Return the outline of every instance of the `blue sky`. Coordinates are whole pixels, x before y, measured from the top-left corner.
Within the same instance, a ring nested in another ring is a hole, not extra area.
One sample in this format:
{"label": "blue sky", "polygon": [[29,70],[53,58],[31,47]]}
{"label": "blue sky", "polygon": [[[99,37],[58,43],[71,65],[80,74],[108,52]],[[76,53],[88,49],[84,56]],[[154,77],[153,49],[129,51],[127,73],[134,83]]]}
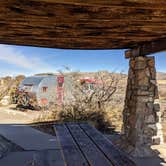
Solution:
{"label": "blue sky", "polygon": [[[128,61],[124,57],[124,50],[74,50],[54,49],[42,48],[32,47],[14,46],[4,45],[0,45],[0,76],[4,76],[9,75],[14,76],[20,74],[28,75],[32,75],[36,73],[47,72],[56,72],[59,70],[64,70],[64,66],[68,66],[74,71],[93,71],[104,70],[127,73],[128,67]],[[160,53],[154,54],[156,58],[156,65],[157,71],[166,72],[166,52],[162,52]]]}

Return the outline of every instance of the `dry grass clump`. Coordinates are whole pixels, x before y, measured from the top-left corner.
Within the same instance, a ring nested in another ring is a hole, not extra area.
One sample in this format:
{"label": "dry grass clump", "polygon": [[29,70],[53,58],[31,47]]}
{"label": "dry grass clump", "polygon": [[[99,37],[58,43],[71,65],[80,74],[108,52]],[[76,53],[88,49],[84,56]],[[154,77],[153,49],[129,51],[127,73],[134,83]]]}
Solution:
{"label": "dry grass clump", "polygon": [[165,100],[166,100],[166,90],[162,89],[160,90],[159,91],[160,99]]}
{"label": "dry grass clump", "polygon": [[48,109],[50,110],[40,110],[41,114],[35,119],[34,118],[33,123],[46,122],[50,122],[54,121],[55,122],[60,120],[59,117],[60,109],[56,106],[53,107],[53,106]]}
{"label": "dry grass clump", "polygon": [[115,106],[117,107],[113,106],[115,107],[108,107],[106,112],[106,116],[105,114],[107,120],[112,127],[114,127],[115,131],[117,132],[121,132],[122,127],[123,123],[123,113],[122,115],[123,107],[121,106]]}
{"label": "dry grass clump", "polygon": [[88,122],[92,124],[98,129],[105,133],[112,133],[114,131],[115,127],[116,126],[113,126],[111,121],[109,120],[107,116],[107,112],[106,111],[98,110],[94,110],[86,112],[83,112],[81,113],[75,110],[72,110],[68,111],[64,110],[60,112],[59,116],[59,120],[62,122]]}
{"label": "dry grass clump", "polygon": [[61,109],[56,106],[56,107],[50,109],[52,110],[46,111],[42,111],[41,115],[36,119],[35,118],[34,123],[43,122],[55,122],[53,123],[60,122],[62,123],[67,122],[88,122],[95,126],[98,129],[104,133],[112,133],[116,131],[116,132],[120,132],[122,127],[122,107],[108,107],[104,110],[87,110],[89,111],[81,110],[81,111],[76,108],[70,107],[63,109]]}

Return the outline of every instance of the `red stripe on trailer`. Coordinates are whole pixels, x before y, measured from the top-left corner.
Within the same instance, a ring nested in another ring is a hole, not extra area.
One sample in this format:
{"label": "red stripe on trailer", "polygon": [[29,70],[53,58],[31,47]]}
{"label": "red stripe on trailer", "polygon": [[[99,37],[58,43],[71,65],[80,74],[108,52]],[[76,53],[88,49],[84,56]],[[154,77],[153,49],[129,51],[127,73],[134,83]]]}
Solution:
{"label": "red stripe on trailer", "polygon": [[57,76],[57,103],[58,105],[62,105],[64,94],[64,76]]}

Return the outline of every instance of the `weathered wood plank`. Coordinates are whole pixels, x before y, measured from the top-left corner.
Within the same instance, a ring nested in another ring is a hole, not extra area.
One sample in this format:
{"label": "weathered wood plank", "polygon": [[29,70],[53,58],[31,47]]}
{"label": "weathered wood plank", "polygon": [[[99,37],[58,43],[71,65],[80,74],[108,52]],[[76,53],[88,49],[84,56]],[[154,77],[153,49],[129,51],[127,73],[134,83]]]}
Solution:
{"label": "weathered wood plank", "polygon": [[110,0],[98,1],[89,0],[88,3],[80,0],[54,0],[7,0],[5,1],[0,1],[0,43],[36,46],[61,48],[82,49],[100,49],[123,48],[133,48],[147,41],[157,40],[166,37],[166,2],[163,0],[156,1],[152,0],[140,0],[142,1],[134,0],[135,1],[128,0],[122,1],[124,0],[108,1]]}
{"label": "weathered wood plank", "polygon": [[128,58],[132,57],[143,56],[156,53],[157,52],[165,51],[166,49],[166,38],[164,38],[156,41],[148,42],[139,46],[139,47],[134,48],[130,50],[127,50],[125,53],[125,57]]}
{"label": "weathered wood plank", "polygon": [[45,150],[38,152],[40,155],[39,157],[41,158],[41,161],[43,161],[43,165],[46,166],[65,166],[65,163],[64,163],[62,155],[60,150]]}
{"label": "weathered wood plank", "polygon": [[[166,29],[166,25],[154,26],[144,25],[144,28],[140,25],[130,25],[130,27],[127,26],[127,22],[126,24],[116,25],[112,24],[112,27],[101,27],[104,25],[97,26],[98,22],[95,27],[91,26],[87,27],[85,25],[79,24],[74,25],[69,27],[67,24],[55,24],[50,25],[45,22],[41,24],[39,22],[30,24],[27,22],[20,22],[17,24],[13,21],[10,22],[10,25],[5,25],[4,21],[0,21],[0,25],[1,36],[12,35],[16,35],[16,36],[20,34],[25,35],[34,36],[37,38],[38,36],[42,38],[47,38],[52,37],[55,41],[55,37],[59,38],[61,37],[62,39],[62,33],[63,35],[64,33],[63,38],[69,37],[73,38],[75,37],[90,38],[94,38],[92,37],[107,39],[111,38],[122,39],[126,39],[125,35],[123,34],[128,35],[127,38],[129,40],[134,40],[135,36],[138,40],[142,40],[143,36],[145,38],[151,38],[155,37],[155,38],[159,35],[164,35],[160,32],[165,29]],[[139,34],[135,34],[135,30],[139,31],[141,33]],[[157,33],[153,34],[153,30],[157,31],[155,32]],[[120,33],[118,37],[116,33]],[[5,29],[6,29],[10,30],[6,32]]]}
{"label": "weathered wood plank", "polygon": [[65,165],[70,166],[88,166],[88,164],[84,157],[83,156],[81,152],[75,143],[71,135],[68,130],[65,126],[66,125],[61,124],[57,124],[53,126],[55,127],[54,128],[57,135],[57,138],[61,146]]}
{"label": "weathered wood plank", "polygon": [[96,144],[105,155],[112,161],[114,165],[119,166],[136,166],[136,164],[131,160],[129,158],[126,154],[118,150],[106,137],[93,127],[86,123],[81,123],[80,126],[84,131]]}
{"label": "weathered wood plank", "polygon": [[[46,38],[29,36],[25,34],[26,35],[22,34],[18,35],[12,35],[0,37],[0,43],[6,44],[25,45],[29,46],[46,47],[58,48],[71,49],[85,49],[85,45],[86,47],[86,49],[108,49],[113,48],[111,49],[124,48],[128,48],[127,46],[129,45],[133,47],[143,43],[142,42],[141,40],[140,40],[135,43],[127,41],[124,40],[126,39],[120,39],[125,41],[124,42],[118,42],[120,41],[115,38],[113,40],[112,38],[105,40],[106,39],[94,38],[55,38],[57,39],[51,38]],[[146,40],[151,42],[151,38],[147,38]],[[18,36],[20,37],[15,37]],[[95,42],[95,46],[94,44]]]}
{"label": "weathered wood plank", "polygon": [[[55,5],[47,3],[35,2],[33,0],[29,1],[22,1],[22,3],[21,3],[17,0],[13,0],[9,3],[3,4],[3,2],[0,2],[0,5],[4,6],[4,8],[0,8],[0,10],[2,18],[8,16],[6,19],[8,20],[20,16],[20,19],[23,18],[27,19],[30,18],[40,17],[42,19],[51,19],[58,20],[62,19],[63,20],[70,19],[70,21],[74,21],[78,22],[81,19],[85,19],[90,20],[96,19],[101,20],[101,19],[113,21],[115,18],[115,20],[122,19],[125,21],[136,21],[136,20],[141,21],[142,20],[147,21],[145,20],[152,21],[163,20],[164,22],[165,13],[166,9],[147,9],[141,8],[143,9],[131,8],[118,8],[120,7],[114,8],[108,6],[106,7],[93,7],[89,6],[73,5],[67,5],[57,4]],[[135,20],[132,19],[135,18],[137,19]],[[147,14],[148,18],[146,16]],[[63,18],[62,16],[63,13]]]}
{"label": "weathered wood plank", "polygon": [[[136,0],[132,1],[130,0],[120,0],[116,1],[104,0],[100,1],[102,0],[88,0],[88,4],[86,1],[78,0],[36,0],[34,1],[39,1],[55,3],[68,4],[77,4],[85,6],[91,5],[92,6],[110,6],[114,7],[115,5],[115,7],[119,6],[123,7],[121,6],[127,6],[133,8],[136,6],[139,7],[149,8],[152,7],[152,6],[156,8],[161,8],[166,4],[165,0],[157,0],[159,1],[153,0]],[[155,6],[152,5],[154,5],[155,2]]]}
{"label": "weathered wood plank", "polygon": [[74,138],[74,139],[77,143],[81,150],[84,154],[86,158],[90,164],[92,166],[108,166],[112,165],[111,163],[103,154],[90,139],[79,126],[78,124],[67,124],[67,126]]}

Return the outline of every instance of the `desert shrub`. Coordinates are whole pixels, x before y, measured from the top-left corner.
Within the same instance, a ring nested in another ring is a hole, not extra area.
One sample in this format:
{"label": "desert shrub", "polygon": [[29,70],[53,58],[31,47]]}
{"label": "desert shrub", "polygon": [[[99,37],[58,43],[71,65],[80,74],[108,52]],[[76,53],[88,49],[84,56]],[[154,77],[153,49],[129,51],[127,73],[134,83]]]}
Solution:
{"label": "desert shrub", "polygon": [[8,76],[0,79],[3,84],[1,84],[0,89],[0,100],[2,100],[4,96],[9,95],[10,97],[10,102],[15,104],[17,101],[17,96],[18,98],[17,91],[18,87],[20,83],[25,77],[26,76],[20,75],[16,76],[18,77],[13,78]]}
{"label": "desert shrub", "polygon": [[10,89],[10,103],[13,104],[17,104],[19,96],[18,89],[18,87],[14,87]]}
{"label": "desert shrub", "polygon": [[17,101],[17,108],[24,109],[39,110],[41,109],[38,105],[37,99],[35,94],[34,93],[30,93],[23,92],[19,93],[18,92]]}
{"label": "desert shrub", "polygon": [[2,100],[4,96],[8,95],[8,94],[10,90],[10,89],[14,83],[13,79],[10,77],[7,77],[0,79],[3,80],[3,85],[1,85],[0,92],[0,102]]}
{"label": "desert shrub", "polygon": [[25,76],[21,75],[19,75],[14,78],[13,79],[13,84],[10,88],[9,94],[10,96],[10,103],[13,104],[17,104],[18,102],[19,96],[18,89],[19,85],[23,80],[24,78],[25,80]]}
{"label": "desert shrub", "polygon": [[124,75],[122,75],[106,72],[98,72],[94,74],[90,77],[93,81],[92,82],[93,85],[89,89],[86,83],[86,80],[83,79],[85,76],[78,72],[73,72],[66,75],[70,78],[69,81],[70,85],[67,89],[66,96],[62,105],[58,105],[54,103],[50,105],[49,109],[42,112],[39,118],[34,120],[37,122],[47,121],[62,122],[78,122],[87,121],[91,123],[100,130],[104,132],[112,132],[115,128],[119,131],[121,130],[122,118],[123,103],[124,97],[124,88],[121,84]]}
{"label": "desert shrub", "polygon": [[[64,101],[63,106],[62,104],[61,109],[58,113],[58,119],[63,122],[67,122],[71,121],[74,122],[87,121],[92,122],[99,130],[106,131],[111,131],[115,127],[112,122],[110,116],[107,116],[112,113],[113,105],[117,107],[121,104],[121,100],[120,102],[118,98],[115,102],[115,98],[114,95],[119,85],[119,80],[121,80],[123,76],[118,76],[115,74],[107,72],[98,72],[93,76],[94,84],[91,90],[87,88],[86,80],[85,82],[81,81],[80,83],[81,78],[81,74],[77,72],[78,73],[73,73],[70,75],[71,83],[71,92],[70,99]],[[119,111],[122,116],[122,111],[123,110]],[[117,119],[121,118],[119,115]],[[108,109],[108,108],[112,108],[112,109]],[[109,106],[112,105],[111,107]]]}

